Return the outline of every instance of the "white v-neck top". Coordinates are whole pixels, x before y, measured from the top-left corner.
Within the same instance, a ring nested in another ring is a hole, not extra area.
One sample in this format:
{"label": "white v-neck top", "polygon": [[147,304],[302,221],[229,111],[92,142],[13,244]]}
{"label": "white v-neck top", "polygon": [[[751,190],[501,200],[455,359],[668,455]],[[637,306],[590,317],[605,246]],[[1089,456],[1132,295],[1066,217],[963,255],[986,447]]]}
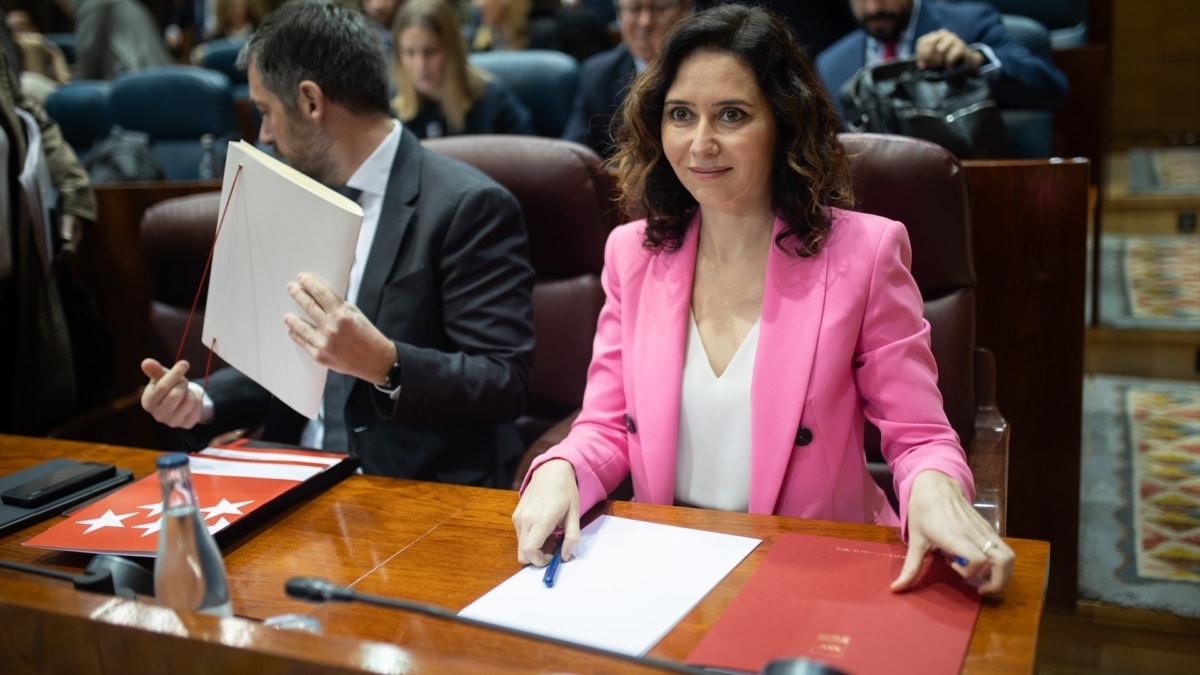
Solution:
{"label": "white v-neck top", "polygon": [[675,500],[704,508],[746,512],[749,506],[750,476],[751,414],[750,391],[761,318],[755,322],[720,377],[714,374],[693,315],[689,312],[680,404],[675,481]]}

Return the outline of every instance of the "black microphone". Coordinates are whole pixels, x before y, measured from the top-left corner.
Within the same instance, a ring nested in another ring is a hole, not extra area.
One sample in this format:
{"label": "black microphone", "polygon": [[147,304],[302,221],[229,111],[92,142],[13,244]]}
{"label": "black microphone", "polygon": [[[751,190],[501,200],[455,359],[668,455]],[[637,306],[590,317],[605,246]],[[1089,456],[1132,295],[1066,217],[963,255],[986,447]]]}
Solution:
{"label": "black microphone", "polygon": [[40,567],[14,561],[0,560],[0,567],[72,582],[76,589],[90,591],[132,599],[137,598],[130,588],[116,583],[110,569],[89,567],[83,574],[73,574],[49,568]]}
{"label": "black microphone", "polygon": [[403,610],[468,625],[497,631],[536,641],[546,642],[560,646],[641,665],[689,675],[712,675],[716,673],[738,674],[745,671],[718,670],[647,657],[635,656],[580,643],[462,616],[439,606],[361,593],[319,578],[311,577],[294,577],[286,581],[285,590],[289,597],[315,602],[334,600],[347,602],[357,601],[384,607]]}

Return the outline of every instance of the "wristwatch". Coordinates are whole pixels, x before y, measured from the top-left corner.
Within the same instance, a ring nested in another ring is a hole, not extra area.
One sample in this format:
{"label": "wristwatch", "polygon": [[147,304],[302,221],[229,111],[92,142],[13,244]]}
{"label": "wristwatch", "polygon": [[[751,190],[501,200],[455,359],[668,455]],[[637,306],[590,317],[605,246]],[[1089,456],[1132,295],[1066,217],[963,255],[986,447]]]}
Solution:
{"label": "wristwatch", "polygon": [[400,361],[396,361],[391,367],[388,372],[384,383],[378,386],[380,390],[385,390],[390,392],[394,391],[400,387],[402,369]]}

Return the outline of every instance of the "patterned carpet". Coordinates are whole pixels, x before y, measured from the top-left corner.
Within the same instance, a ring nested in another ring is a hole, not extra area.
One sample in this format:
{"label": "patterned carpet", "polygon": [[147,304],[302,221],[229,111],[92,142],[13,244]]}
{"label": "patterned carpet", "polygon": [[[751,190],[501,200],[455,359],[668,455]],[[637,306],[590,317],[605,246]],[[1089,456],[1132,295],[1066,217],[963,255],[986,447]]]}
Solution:
{"label": "patterned carpet", "polygon": [[1084,416],[1084,448],[1081,481],[1080,566],[1080,597],[1111,604],[1169,611],[1186,616],[1200,617],[1200,383],[1162,381],[1110,376],[1092,376],[1085,385]]}
{"label": "patterned carpet", "polygon": [[1126,235],[1104,234],[1101,238],[1100,319],[1102,324],[1113,327],[1178,330],[1200,330],[1200,235]]}
{"label": "patterned carpet", "polygon": [[1167,147],[1165,148],[1131,148],[1128,155],[1130,168],[1129,183],[1129,194],[1134,195],[1155,195],[1159,196],[1178,195],[1200,195],[1200,148],[1192,147]]}

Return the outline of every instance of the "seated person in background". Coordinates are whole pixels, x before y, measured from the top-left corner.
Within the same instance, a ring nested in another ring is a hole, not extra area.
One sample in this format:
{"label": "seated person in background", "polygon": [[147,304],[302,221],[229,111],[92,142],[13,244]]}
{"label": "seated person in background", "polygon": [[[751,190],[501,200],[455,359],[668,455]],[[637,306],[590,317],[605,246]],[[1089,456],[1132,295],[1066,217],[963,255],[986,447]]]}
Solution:
{"label": "seated person in background", "polygon": [[[980,592],[999,592],[1010,577],[1014,554],[972,506],[973,479],[962,448],[944,413],[920,293],[909,271],[908,237],[902,223],[848,210],[852,197],[848,160],[838,138],[838,121],[809,60],[781,18],[762,8],[725,4],[684,18],[668,36],[657,58],[635,82],[622,107],[614,161],[625,201],[647,218],[618,227],[608,239],[602,279],[607,298],[599,319],[583,407],[567,438],[534,461],[513,516],[520,561],[544,566],[550,557],[542,550],[557,526],[563,529],[562,556],[567,560],[579,538],[579,517],[630,476],[636,501],[905,527],[909,553],[892,589],[912,586],[926,554],[938,547],[968,560],[955,571],[981,581]],[[863,439],[867,419],[878,426],[901,506],[897,515],[867,470]]]}
{"label": "seated person in background", "polygon": [[916,58],[919,68],[948,68],[965,61],[971,69],[990,80],[993,97],[1001,108],[1053,109],[1061,103],[1067,92],[1067,80],[1054,66],[1026,49],[1003,26],[1000,14],[989,5],[982,3],[947,3],[928,0],[849,0],[851,11],[861,27],[819,53],[816,62],[819,74],[840,115],[842,111],[839,96],[840,88],[863,67],[894,58]]}
{"label": "seated person in background", "polygon": [[609,157],[612,149],[610,123],[613,115],[620,106],[632,80],[656,54],[668,30],[679,20],[692,11],[692,0],[614,0],[622,43],[585,61],[581,67],[572,111],[562,134],[562,138],[590,146],[603,157]]}
{"label": "seated person in background", "polygon": [[13,41],[20,51],[21,86],[24,93],[39,104],[44,104],[46,97],[61,85],[70,81],[71,75],[65,56],[59,47],[45,38],[35,27],[29,14],[22,10],[12,10],[5,15],[5,22]]}
{"label": "seated person in background", "polygon": [[479,22],[469,40],[472,51],[491,51],[537,49],[563,52],[580,61],[609,48],[611,44],[607,27],[592,13],[586,9],[560,8],[545,0],[472,0],[472,5],[478,10]]}
{"label": "seated person in background", "polygon": [[396,49],[396,64],[393,68],[397,91],[392,105],[408,129],[420,138],[446,135],[503,133],[533,135],[530,112],[512,92],[470,64],[454,10],[445,0],[408,0],[398,13],[393,26]]}
{"label": "seated person in background", "polygon": [[[154,19],[145,5],[137,0],[69,0],[75,26],[77,73],[79,79],[111,80],[120,74],[138,69],[172,64],[173,60],[167,50]],[[60,5],[67,1],[60,0]]]}
{"label": "seated person in background", "polygon": [[[215,31],[209,40],[225,39],[248,38],[265,14],[260,0],[216,0],[216,24]],[[190,57],[191,63],[198,65],[202,62],[206,48],[204,42],[193,47]]]}
{"label": "seated person in background", "polygon": [[[373,29],[383,43],[385,54],[392,55],[393,51],[393,39],[392,26],[397,11],[405,0],[362,0],[362,10],[370,20]],[[448,4],[453,0],[445,0]]]}
{"label": "seated person in background", "polygon": [[175,10],[171,15],[168,24],[163,32],[163,38],[166,45],[173,53],[180,53],[182,49],[186,48],[184,30],[190,29],[190,46],[193,48],[208,40],[215,38],[217,30],[217,0],[175,0]]}
{"label": "seated person in background", "polygon": [[259,139],[294,167],[326,185],[360,190],[364,216],[345,301],[314,275],[303,273],[286,288],[296,302],[296,311],[277,318],[298,346],[330,371],[319,418],[307,420],[231,367],[210,375],[207,393],[185,379],[190,364],[182,360],[168,370],[151,358],[141,364],[148,379],[141,405],[159,422],[187,431],[182,437],[197,447],[232,429],[261,427],[264,440],[349,452],[358,457],[365,472],[407,478],[498,487],[507,486],[524,449],[513,421],[525,406],[534,339],[531,316],[532,271],[521,210],[511,194],[476,169],[427,150],[390,112],[384,54],[362,12],[324,0],[290,0],[265,18],[238,59],[248,74],[251,103],[263,114]]}

